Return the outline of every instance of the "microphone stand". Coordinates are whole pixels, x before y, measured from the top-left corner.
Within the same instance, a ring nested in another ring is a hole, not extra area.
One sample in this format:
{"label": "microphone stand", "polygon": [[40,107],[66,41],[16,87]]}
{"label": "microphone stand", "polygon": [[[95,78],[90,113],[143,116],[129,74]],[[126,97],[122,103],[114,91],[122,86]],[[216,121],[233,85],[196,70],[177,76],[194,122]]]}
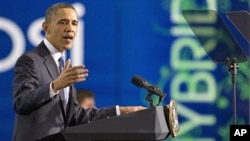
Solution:
{"label": "microphone stand", "polygon": [[154,107],[154,100],[152,98],[153,93],[151,91],[147,90],[147,95],[145,99],[149,102],[150,107]]}
{"label": "microphone stand", "polygon": [[233,111],[234,123],[236,126],[237,122],[236,109],[236,81],[237,71],[239,67],[239,65],[237,63],[237,59],[235,58],[229,59],[231,58],[227,58],[225,62],[226,67],[227,65],[228,70],[231,74],[232,81],[233,87]]}
{"label": "microphone stand", "polygon": [[[152,95],[155,93],[151,92],[153,91],[147,90],[147,95],[145,99],[149,102],[150,107],[154,107],[155,105],[154,104],[154,100],[152,99]],[[157,105],[155,106],[159,106],[159,105],[162,101],[165,96],[164,97],[162,96],[156,95],[159,96],[159,101]],[[157,86],[152,86],[152,89],[156,90],[154,89],[159,89],[159,87]]]}

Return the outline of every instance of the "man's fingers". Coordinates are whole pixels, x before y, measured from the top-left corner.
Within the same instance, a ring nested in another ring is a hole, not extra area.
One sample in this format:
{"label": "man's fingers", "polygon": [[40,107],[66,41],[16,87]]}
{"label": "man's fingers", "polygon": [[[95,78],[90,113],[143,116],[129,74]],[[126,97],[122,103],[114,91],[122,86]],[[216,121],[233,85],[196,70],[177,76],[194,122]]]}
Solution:
{"label": "man's fingers", "polygon": [[80,78],[72,79],[68,81],[70,83],[67,85],[70,85],[74,83],[81,82],[86,80],[86,77],[82,77],[84,78]]}
{"label": "man's fingers", "polygon": [[68,72],[74,71],[80,69],[84,69],[86,67],[83,65],[78,65],[80,66],[75,66],[68,69]]}
{"label": "man's fingers", "polygon": [[69,79],[74,81],[80,79],[78,80],[85,79],[86,79],[88,75],[89,74],[77,74],[79,75],[74,75],[70,76],[70,78]]}
{"label": "man's fingers", "polygon": [[137,106],[136,108],[135,106],[135,111],[138,111],[146,109],[148,108],[141,106]]}
{"label": "man's fingers", "polygon": [[79,76],[72,76],[67,80],[67,84],[65,85],[69,86],[73,84],[74,83],[84,81],[86,80],[87,76],[83,75]]}
{"label": "man's fingers", "polygon": [[69,76],[77,75],[84,74],[88,74],[88,69],[81,69],[71,70],[71,68],[70,68],[67,73]]}
{"label": "man's fingers", "polygon": [[87,68],[86,70],[84,65],[78,65],[80,66],[69,67],[71,68],[67,69],[67,72],[66,72],[69,76],[74,75],[88,73],[89,72]]}
{"label": "man's fingers", "polygon": [[71,68],[71,70],[82,69],[86,68],[85,67],[84,65],[77,65],[79,66],[75,66]]}
{"label": "man's fingers", "polygon": [[65,70],[67,70],[69,67],[71,63],[71,59],[68,59],[65,64],[64,69]]}
{"label": "man's fingers", "polygon": [[70,67],[70,63],[71,61],[72,60],[68,59],[65,65],[64,71],[65,70],[62,76],[63,81],[65,85],[65,87],[72,85],[74,83],[78,82],[85,81],[88,76],[88,69],[84,69],[85,67],[84,65],[74,66],[75,67]]}

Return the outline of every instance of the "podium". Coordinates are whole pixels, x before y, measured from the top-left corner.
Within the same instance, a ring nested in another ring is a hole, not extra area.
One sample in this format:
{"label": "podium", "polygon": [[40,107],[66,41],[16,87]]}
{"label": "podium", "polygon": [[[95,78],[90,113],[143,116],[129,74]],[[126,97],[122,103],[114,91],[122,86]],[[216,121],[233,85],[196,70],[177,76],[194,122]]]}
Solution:
{"label": "podium", "polygon": [[116,141],[121,140],[125,141],[126,140],[140,141],[138,140],[149,141],[156,141],[166,139],[169,135],[175,136],[179,129],[178,124],[178,120],[176,111],[177,111],[176,107],[175,102],[171,101],[169,106],[162,106],[152,107],[148,109],[136,112],[114,117],[103,119],[88,123],[70,127],[64,129],[61,133],[67,141],[82,141],[105,140],[105,141],[112,140]]}

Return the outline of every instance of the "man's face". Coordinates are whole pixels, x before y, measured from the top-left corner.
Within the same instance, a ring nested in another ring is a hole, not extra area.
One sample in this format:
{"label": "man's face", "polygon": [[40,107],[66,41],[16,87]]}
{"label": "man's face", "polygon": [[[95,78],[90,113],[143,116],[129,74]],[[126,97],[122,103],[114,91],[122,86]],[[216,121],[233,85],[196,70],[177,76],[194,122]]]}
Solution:
{"label": "man's face", "polygon": [[93,97],[87,97],[81,102],[81,106],[86,109],[91,108],[95,108],[95,101]]}
{"label": "man's face", "polygon": [[66,8],[61,8],[56,11],[54,15],[52,15],[51,20],[43,23],[43,27],[46,33],[46,37],[51,44],[58,50],[61,52],[65,51],[66,50],[71,49],[72,45],[77,33],[78,27],[78,19],[76,11],[74,9]]}

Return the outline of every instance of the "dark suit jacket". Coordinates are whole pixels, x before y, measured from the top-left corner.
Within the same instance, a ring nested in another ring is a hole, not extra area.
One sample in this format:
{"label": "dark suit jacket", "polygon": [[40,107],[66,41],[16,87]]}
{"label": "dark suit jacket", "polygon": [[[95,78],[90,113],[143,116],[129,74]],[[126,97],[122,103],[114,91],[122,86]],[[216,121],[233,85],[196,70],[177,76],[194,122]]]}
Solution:
{"label": "dark suit jacket", "polygon": [[13,137],[13,141],[31,141],[38,140],[44,137],[58,133],[63,129],[68,126],[72,126],[103,118],[114,116],[116,115],[115,107],[96,109],[91,109],[85,110],[80,107],[77,102],[76,97],[76,92],[73,86],[70,87],[70,96],[68,104],[68,110],[66,115],[61,104],[62,100],[61,99],[63,93],[61,92],[53,98],[53,99],[49,97],[50,88],[49,86],[51,81],[57,78],[59,74],[58,69],[49,51],[42,41],[37,47],[30,51],[24,54],[17,60],[14,71],[13,90],[13,100],[15,113],[15,123]]}

